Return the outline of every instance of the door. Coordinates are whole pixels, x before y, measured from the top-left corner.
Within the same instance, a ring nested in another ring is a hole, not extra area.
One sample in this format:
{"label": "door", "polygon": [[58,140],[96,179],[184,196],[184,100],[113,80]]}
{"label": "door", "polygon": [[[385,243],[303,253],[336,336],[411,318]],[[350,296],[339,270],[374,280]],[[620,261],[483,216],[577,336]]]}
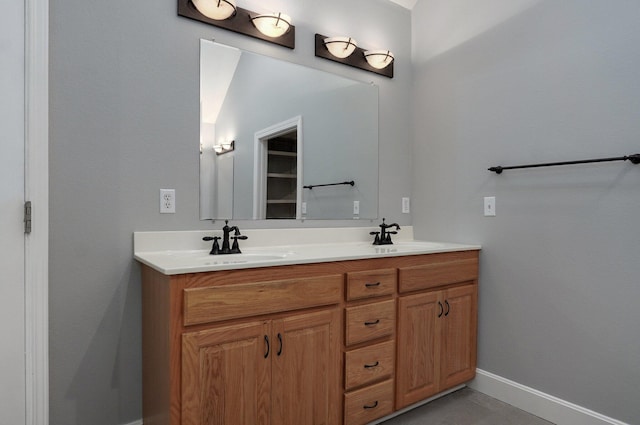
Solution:
{"label": "door", "polygon": [[218,328],[184,334],[182,346],[182,425],[212,425],[247,424],[270,425],[270,411],[271,361],[275,343],[269,339],[270,322],[255,321],[236,325],[223,326]]}
{"label": "door", "polygon": [[0,281],[0,335],[2,335],[2,348],[0,348],[0,423],[5,424],[24,424],[26,412],[25,395],[25,301],[24,278],[24,235],[23,231],[25,126],[24,33],[24,2],[15,1],[3,3],[3,9],[0,16],[0,94],[0,176],[0,267],[2,274]]}
{"label": "door", "polygon": [[396,397],[397,409],[407,406],[437,393],[439,389],[440,351],[440,319],[444,313],[440,290],[408,296],[398,298],[397,370],[396,383],[397,393]]}
{"label": "door", "polygon": [[442,388],[449,388],[468,381],[475,377],[476,363],[477,316],[477,285],[468,285],[446,290],[444,296],[444,319],[442,323],[443,329],[443,335],[441,369],[441,376]]}
{"label": "door", "polygon": [[339,309],[334,309],[311,313],[305,313],[273,321],[274,346],[273,351],[272,424],[285,425],[331,425],[340,423],[341,414],[340,347],[340,320]]}

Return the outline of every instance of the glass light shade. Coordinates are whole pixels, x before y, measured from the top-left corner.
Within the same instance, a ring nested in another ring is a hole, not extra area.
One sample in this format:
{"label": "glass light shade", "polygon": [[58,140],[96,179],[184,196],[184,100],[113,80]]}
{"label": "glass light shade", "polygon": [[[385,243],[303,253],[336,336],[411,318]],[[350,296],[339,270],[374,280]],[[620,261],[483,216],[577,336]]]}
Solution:
{"label": "glass light shade", "polygon": [[224,142],[214,145],[213,148],[217,155],[220,155],[229,152],[234,151],[235,147],[235,141],[232,141],[228,142]]}
{"label": "glass light shade", "polygon": [[192,0],[194,5],[200,13],[209,18],[215,20],[224,20],[234,15],[236,11],[235,0]]}
{"label": "glass light shade", "polygon": [[291,19],[288,15],[281,13],[274,13],[270,14],[261,14],[252,18],[252,21],[256,28],[263,34],[269,37],[276,38],[281,36],[288,32],[291,24]]}
{"label": "glass light shade", "polygon": [[382,69],[386,67],[393,62],[394,58],[393,53],[387,50],[375,50],[371,51],[366,51],[364,54],[366,59],[370,66],[377,69]]}
{"label": "glass light shade", "polygon": [[345,58],[351,55],[355,50],[357,46],[357,41],[349,37],[331,37],[324,39],[324,43],[327,48],[332,55],[338,58]]}

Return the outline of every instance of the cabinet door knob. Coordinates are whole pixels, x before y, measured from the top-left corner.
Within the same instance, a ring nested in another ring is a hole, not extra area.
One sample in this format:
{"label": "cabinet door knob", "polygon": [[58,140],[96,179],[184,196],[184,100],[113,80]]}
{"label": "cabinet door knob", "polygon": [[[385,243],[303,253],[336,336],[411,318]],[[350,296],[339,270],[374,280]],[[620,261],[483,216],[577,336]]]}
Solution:
{"label": "cabinet door knob", "polygon": [[364,325],[367,326],[373,326],[378,324],[379,322],[380,324],[380,319],[376,319],[375,321],[369,322],[364,322]]}
{"label": "cabinet door knob", "polygon": [[447,307],[447,309],[444,315],[447,316],[448,316],[448,315],[450,311],[450,303],[449,305],[448,300],[445,300],[445,303]]}
{"label": "cabinet door knob", "polygon": [[378,401],[375,401],[373,405],[364,405],[363,408],[366,409],[372,409],[378,406]]}
{"label": "cabinet door knob", "polygon": [[373,364],[366,364],[365,363],[364,368],[368,369],[376,367],[379,365],[379,361],[377,361]]}
{"label": "cabinet door knob", "polygon": [[438,300],[438,305],[440,310],[438,316],[437,316],[438,318],[442,317],[444,311],[442,303],[439,301]]}
{"label": "cabinet door knob", "polygon": [[266,352],[264,355],[265,360],[269,355],[270,351],[270,346],[269,339],[267,335],[264,335],[264,339],[266,344]]}

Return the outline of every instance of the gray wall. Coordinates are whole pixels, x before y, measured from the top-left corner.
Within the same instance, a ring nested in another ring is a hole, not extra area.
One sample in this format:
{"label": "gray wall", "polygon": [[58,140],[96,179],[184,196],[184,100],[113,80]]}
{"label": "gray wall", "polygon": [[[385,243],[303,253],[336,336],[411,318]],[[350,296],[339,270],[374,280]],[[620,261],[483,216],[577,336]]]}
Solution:
{"label": "gray wall", "polygon": [[[640,308],[639,262],[640,254],[640,167],[625,162],[513,171],[498,176],[486,170],[490,166],[617,156],[640,152],[640,29],[640,2],[629,0],[600,1],[566,0],[562,1],[490,0],[481,5],[462,0],[420,0],[413,17],[415,62],[413,220],[417,238],[482,243],[479,322],[479,367],[515,381],[629,423],[637,423],[640,413]],[[483,196],[497,196],[496,218],[482,217]]]}
{"label": "gray wall", "polygon": [[[292,51],[177,16],[176,0],[92,2],[69,0],[50,4],[50,381],[51,425],[114,425],[128,423],[141,418],[141,363],[140,282],[138,265],[132,260],[132,232],[147,230],[220,229],[220,223],[198,222],[199,166],[199,38],[205,38],[323,69],[363,81],[373,81],[380,86],[380,214],[402,224],[410,223],[410,215],[400,215],[401,196],[409,196],[411,166],[410,153],[410,116],[406,113],[411,87],[410,44],[410,12],[384,0],[275,1],[245,1],[242,6],[255,11],[286,10],[295,19],[298,46]],[[396,77],[391,80],[314,57],[314,32],[336,35],[346,34],[358,39],[362,47],[391,49],[396,55]],[[371,221],[309,221],[302,222],[237,222],[243,229],[274,226],[340,226],[371,225]],[[159,188],[176,188],[177,214],[159,215]]]}

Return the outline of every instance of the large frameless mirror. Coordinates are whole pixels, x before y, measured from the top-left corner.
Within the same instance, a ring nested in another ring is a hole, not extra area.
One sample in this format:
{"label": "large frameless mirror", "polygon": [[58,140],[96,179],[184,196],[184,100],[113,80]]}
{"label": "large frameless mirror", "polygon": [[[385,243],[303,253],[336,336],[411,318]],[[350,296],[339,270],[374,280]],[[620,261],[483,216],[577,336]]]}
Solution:
{"label": "large frameless mirror", "polygon": [[311,68],[260,55],[206,40],[200,40],[200,219],[376,219],[378,207],[378,87]]}

